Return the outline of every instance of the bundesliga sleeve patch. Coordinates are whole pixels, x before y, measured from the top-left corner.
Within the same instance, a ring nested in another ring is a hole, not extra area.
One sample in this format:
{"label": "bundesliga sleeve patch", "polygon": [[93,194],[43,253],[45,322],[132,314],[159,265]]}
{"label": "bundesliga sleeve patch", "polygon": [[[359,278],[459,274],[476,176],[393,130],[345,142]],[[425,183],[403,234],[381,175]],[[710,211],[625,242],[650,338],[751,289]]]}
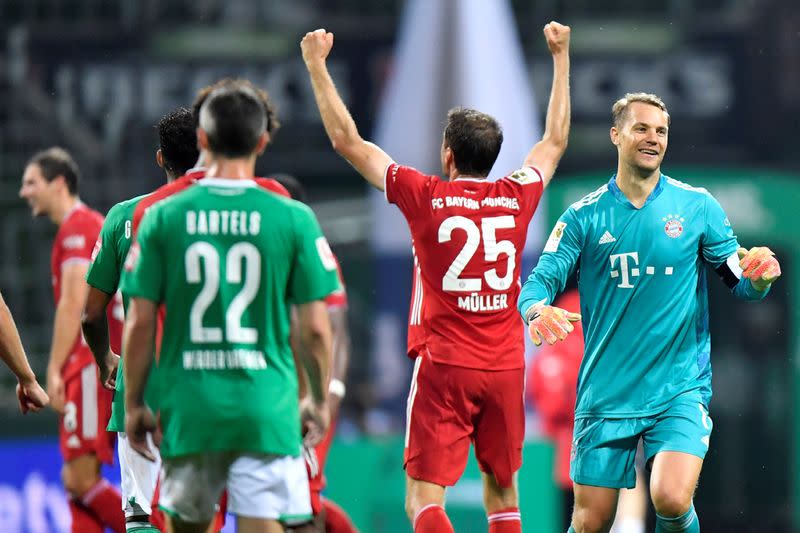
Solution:
{"label": "bundesliga sleeve patch", "polygon": [[130,249],[125,261],[124,265],[124,269],[129,272],[134,269],[138,261],[140,254],[140,250],[139,243],[136,241]]}
{"label": "bundesliga sleeve patch", "polygon": [[535,183],[542,180],[539,175],[533,168],[527,167],[519,169],[509,175],[509,179],[511,179],[521,184]]}
{"label": "bundesliga sleeve patch", "polygon": [[102,248],[102,237],[98,237],[98,238],[92,251],[91,257],[91,261],[94,262],[97,256],[101,250]]}
{"label": "bundesliga sleeve patch", "polygon": [[323,265],[327,270],[332,271],[337,270],[337,263],[328,242],[325,237],[318,237],[315,242],[318,254]]}
{"label": "bundesliga sleeve patch", "polygon": [[556,252],[563,236],[564,230],[567,225],[565,222],[561,221],[557,222],[550,235],[542,252]]}

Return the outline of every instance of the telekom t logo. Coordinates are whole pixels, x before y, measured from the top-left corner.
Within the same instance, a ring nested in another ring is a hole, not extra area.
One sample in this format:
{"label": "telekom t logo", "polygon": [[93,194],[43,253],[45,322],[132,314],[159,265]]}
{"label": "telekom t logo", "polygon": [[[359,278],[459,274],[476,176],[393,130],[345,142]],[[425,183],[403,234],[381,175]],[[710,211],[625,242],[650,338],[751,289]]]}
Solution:
{"label": "telekom t logo", "polygon": [[[614,254],[610,255],[611,271],[611,278],[615,279],[621,276],[621,283],[616,286],[620,288],[633,288],[633,285],[630,283],[631,277],[638,277],[640,274],[639,268],[635,268],[639,263],[638,252],[629,252],[631,253]],[[629,257],[633,261],[629,269]],[[619,263],[619,270],[616,270],[617,263]]]}

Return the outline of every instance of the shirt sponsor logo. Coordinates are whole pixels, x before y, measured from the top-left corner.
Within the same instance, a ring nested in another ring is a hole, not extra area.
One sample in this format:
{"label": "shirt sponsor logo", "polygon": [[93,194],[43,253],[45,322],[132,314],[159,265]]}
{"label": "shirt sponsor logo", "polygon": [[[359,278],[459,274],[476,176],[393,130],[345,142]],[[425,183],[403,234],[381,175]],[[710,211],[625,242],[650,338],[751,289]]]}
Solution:
{"label": "shirt sponsor logo", "polygon": [[682,223],[686,219],[677,214],[669,214],[662,218],[662,221],[665,222],[664,230],[667,236],[674,238],[678,238],[683,232],[683,228]]}
{"label": "shirt sponsor logo", "polygon": [[84,248],[86,243],[85,235],[71,235],[64,238],[62,242],[63,249],[71,250]]}
{"label": "shirt sponsor logo", "polygon": [[564,233],[564,231],[567,225],[565,222],[561,221],[557,222],[550,235],[543,250],[545,252],[556,252],[558,248]]}

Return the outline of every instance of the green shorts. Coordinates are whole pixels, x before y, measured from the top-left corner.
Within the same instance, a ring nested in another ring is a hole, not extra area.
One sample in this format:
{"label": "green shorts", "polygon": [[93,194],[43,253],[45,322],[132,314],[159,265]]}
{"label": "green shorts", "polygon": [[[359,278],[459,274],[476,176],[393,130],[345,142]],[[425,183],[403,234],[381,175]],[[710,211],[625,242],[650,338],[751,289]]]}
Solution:
{"label": "green shorts", "polygon": [[636,479],[635,459],[638,442],[641,437],[647,464],[659,452],[669,451],[682,452],[704,458],[708,449],[713,423],[704,404],[684,397],[678,397],[665,411],[652,416],[636,418],[580,418],[575,421],[570,469],[571,479],[577,484],[613,488],[634,488]]}

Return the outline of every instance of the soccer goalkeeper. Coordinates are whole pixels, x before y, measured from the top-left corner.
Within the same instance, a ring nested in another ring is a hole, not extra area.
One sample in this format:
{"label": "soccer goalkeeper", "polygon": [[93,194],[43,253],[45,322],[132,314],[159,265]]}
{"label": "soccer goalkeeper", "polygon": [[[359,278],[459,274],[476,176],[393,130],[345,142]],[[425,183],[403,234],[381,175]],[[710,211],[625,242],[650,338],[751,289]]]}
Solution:
{"label": "soccer goalkeeper", "polygon": [[663,101],[653,94],[628,94],[613,105],[610,137],[618,152],[618,170],[606,184],[569,207],[556,224],[537,265],[523,287],[518,305],[535,343],[563,341],[580,315],[550,306],[571,273],[578,269],[585,351],[579,374],[570,472],[576,501],[569,533],[607,531],[614,518],[619,489],[635,486],[634,458],[639,440],[643,442],[646,459],[652,467],[651,496],[657,515],[656,532],[700,532],[693,499],[713,425],[707,409],[711,396],[710,344],[705,263],[710,265],[738,298],[760,301],[780,274],[780,266],[769,248],[741,249],[721,205],[704,189],[696,188],[661,174],[660,168],[668,143],[669,115]]}

